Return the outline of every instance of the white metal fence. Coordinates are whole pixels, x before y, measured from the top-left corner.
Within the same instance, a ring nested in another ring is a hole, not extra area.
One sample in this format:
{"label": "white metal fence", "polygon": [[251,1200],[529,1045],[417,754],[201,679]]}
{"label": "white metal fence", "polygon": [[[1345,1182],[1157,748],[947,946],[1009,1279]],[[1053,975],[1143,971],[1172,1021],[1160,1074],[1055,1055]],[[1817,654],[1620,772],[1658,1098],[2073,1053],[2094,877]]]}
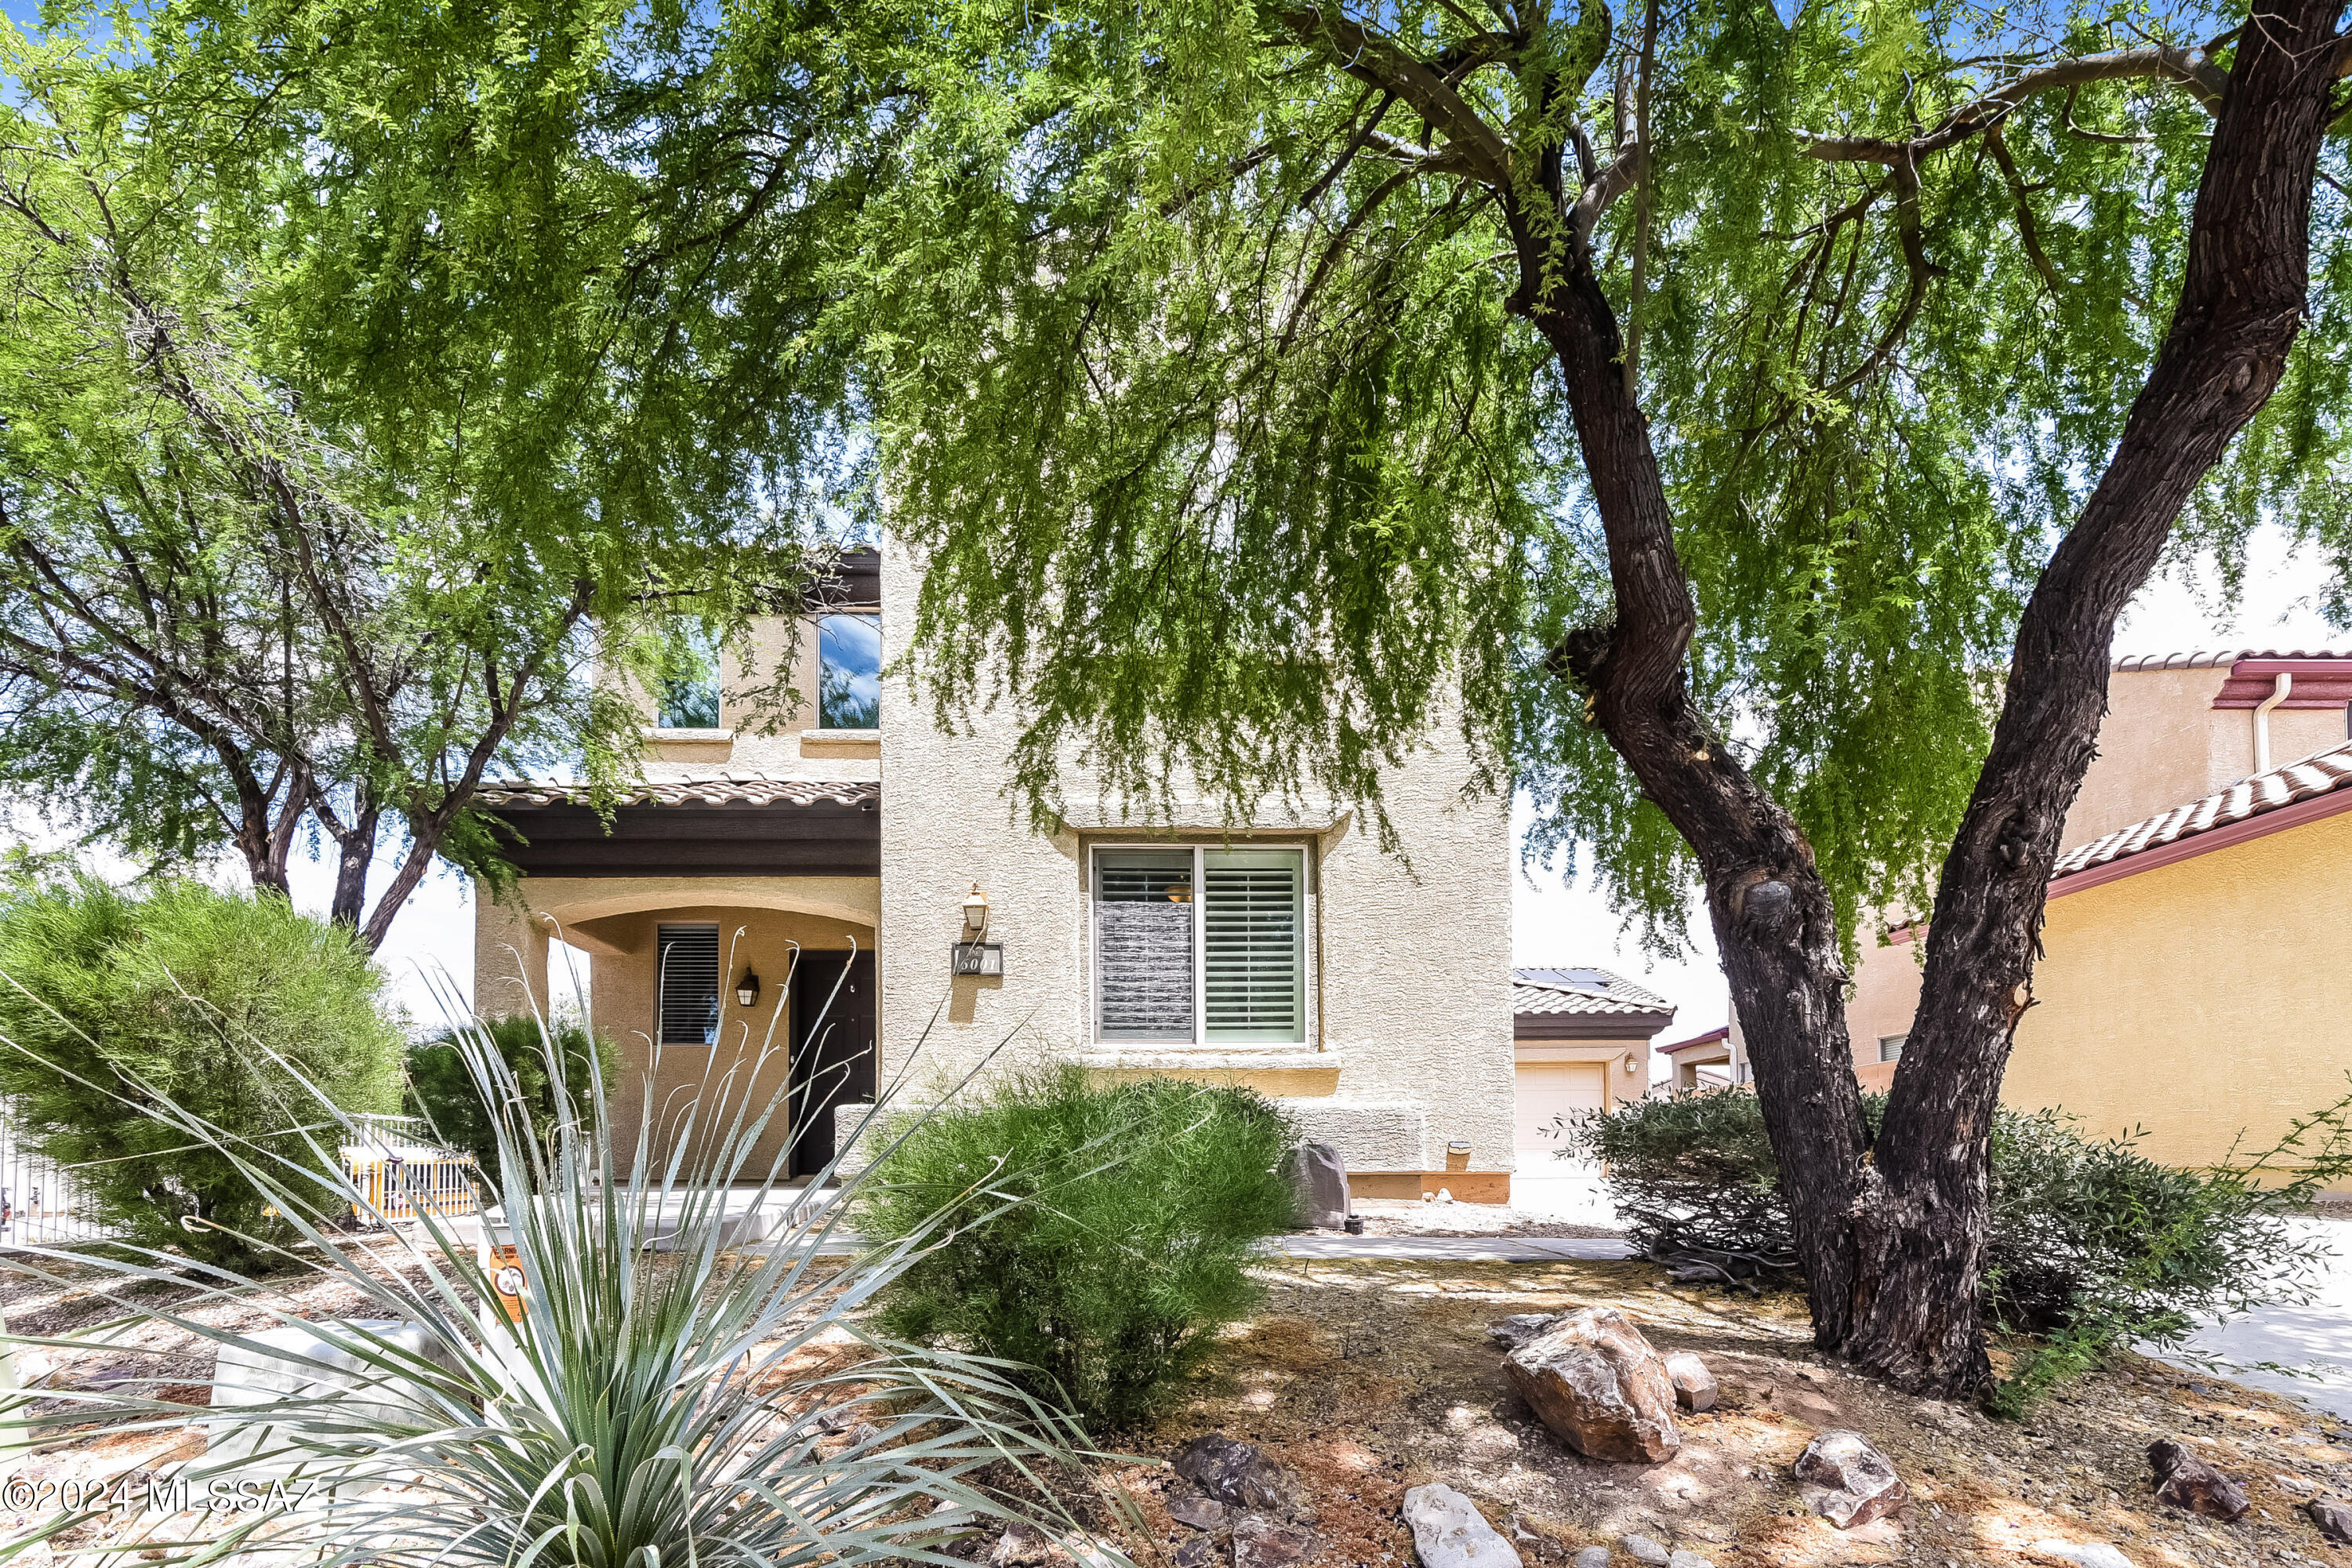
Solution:
{"label": "white metal fence", "polygon": [[103,1234],[102,1229],[83,1217],[80,1189],[71,1173],[24,1146],[12,1119],[0,1109],[0,1246],[49,1245],[91,1239]]}
{"label": "white metal fence", "polygon": [[[345,1173],[376,1212],[390,1219],[408,1218],[427,1205],[445,1216],[477,1213],[478,1199],[472,1157],[439,1146],[423,1119],[360,1113],[352,1117],[355,1134],[341,1150]],[[21,1138],[13,1115],[0,1106],[0,1246],[44,1246],[100,1239],[109,1231],[88,1218],[81,1188],[71,1172],[36,1153]]]}

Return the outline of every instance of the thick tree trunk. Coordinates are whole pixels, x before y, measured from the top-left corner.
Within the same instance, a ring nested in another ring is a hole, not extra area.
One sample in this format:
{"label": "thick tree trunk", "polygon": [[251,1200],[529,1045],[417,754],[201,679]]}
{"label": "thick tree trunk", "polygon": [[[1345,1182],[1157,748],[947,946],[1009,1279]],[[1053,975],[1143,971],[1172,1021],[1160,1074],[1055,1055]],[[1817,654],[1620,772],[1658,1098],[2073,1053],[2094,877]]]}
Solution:
{"label": "thick tree trunk", "polygon": [[2276,384],[2305,303],[2310,199],[2334,59],[2337,0],[2299,0],[2250,25],[2225,93],[2192,223],[2189,268],[2175,321],[2107,473],[2044,574],[2021,623],[2005,708],[1970,807],[1948,860],[1930,930],[1925,995],[1876,1145],[1866,1162],[1832,907],[1799,827],[1737,764],[1691,703],[1681,670],[1696,618],[1646,425],[1622,377],[1618,326],[1588,261],[1555,272],[1550,288],[1513,300],[1556,350],[1610,551],[1616,622],[1567,640],[1553,661],[1591,690],[1595,720],[1699,859],[1716,934],[1792,1212],[1819,1342],[1913,1390],[1965,1393],[1988,1375],[1979,1310],[1979,1268],[1989,1211],[1989,1125],[2013,1028],[2025,1004],[2046,889],[2065,814],[2095,749],[2115,620],[2151,571],[2182,502]]}
{"label": "thick tree trunk", "polygon": [[1788,1181],[1817,1340],[1827,1347],[1842,1343],[1850,1321],[1854,1259],[1847,1219],[1864,1154],[1863,1125],[1844,1020],[1843,966],[1832,905],[1795,820],[1747,773],[1691,701],[1682,668],[1696,616],[1673,538],[1672,518],[1644,420],[1623,382],[1615,318],[1589,265],[1580,263],[1539,301],[1515,301],[1552,343],[1567,381],[1587,468],[1608,539],[1617,612],[1614,625],[1571,637],[1554,653],[1553,666],[1591,690],[1595,720],[1698,858],[1708,893],[1709,914],[1747,1043],[1769,1131]]}
{"label": "thick tree trunk", "polygon": [[2018,1019],[2026,1009],[2050,878],[2066,816],[2092,757],[2105,709],[2111,643],[2117,618],[2154,568],[2182,505],[2277,385],[2306,303],[2310,205],[2332,83],[2340,0],[2290,0],[2259,11],[2242,35],[2194,206],[2186,273],[2171,326],[2105,473],[2039,582],[2020,626],[2003,709],[1987,760],[1944,868],[1927,936],[1923,993],[1854,1218],[1859,1266],[1848,1354],[1900,1385],[1924,1389],[1970,1389],[1988,1374],[1976,1296],[1988,1215],[1989,1125]]}

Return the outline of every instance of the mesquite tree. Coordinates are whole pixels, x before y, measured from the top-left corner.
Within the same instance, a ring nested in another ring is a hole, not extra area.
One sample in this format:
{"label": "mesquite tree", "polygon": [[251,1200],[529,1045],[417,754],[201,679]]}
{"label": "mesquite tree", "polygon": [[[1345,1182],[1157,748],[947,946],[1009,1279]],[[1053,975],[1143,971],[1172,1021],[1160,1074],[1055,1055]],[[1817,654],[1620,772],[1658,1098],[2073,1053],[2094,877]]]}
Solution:
{"label": "mesquite tree", "polygon": [[[1071,754],[1146,796],[1181,767],[1244,807],[1266,792],[1316,788],[1377,808],[1378,773],[1453,703],[1493,764],[1551,797],[1555,834],[1590,837],[1622,904],[1670,917],[1683,874],[1697,875],[1790,1191],[1819,1343],[1916,1390],[1968,1391],[1988,1375],[1977,1289],[1987,1206],[1987,1135],[2067,809],[2095,748],[2115,621],[2161,558],[2175,522],[2282,382],[2305,311],[2314,188],[2338,76],[2337,0],[2299,0],[2234,28],[2229,19],[1768,7],[1408,3],[1370,9],[1276,4],[1229,13],[1073,5],[1001,16],[992,51],[941,34],[905,192],[873,213],[839,322],[868,342],[898,524],[930,554],[914,658],[943,710],[1003,693],[1024,706],[1023,784],[1048,814]],[[1864,910],[1921,906],[1934,889],[1923,999],[1874,1148],[1866,1145],[1843,1016],[1846,942]],[[2326,368],[2306,365],[2277,419],[2202,495],[2209,526],[2241,526],[2267,499],[2324,484],[2336,443]]]}
{"label": "mesquite tree", "polygon": [[[498,773],[570,769],[607,786],[634,765],[644,721],[610,679],[622,671],[651,682],[678,651],[677,612],[739,635],[753,607],[795,591],[808,566],[799,519],[749,503],[744,484],[706,468],[679,482],[648,460],[633,422],[674,419],[695,388],[668,391],[605,353],[614,334],[570,275],[536,274],[571,306],[478,317],[452,309],[403,348],[353,326],[385,284],[370,268],[370,245],[417,255],[332,155],[320,130],[383,121],[345,100],[335,114],[281,78],[250,78],[226,29],[210,35],[228,60],[142,58],[113,35],[28,37],[0,22],[0,275],[8,284],[0,335],[0,795],[149,864],[234,854],[257,889],[285,893],[296,849],[315,840],[335,868],[329,913],[376,946],[438,856],[497,883],[502,846],[474,809],[478,786]],[[464,28],[440,39],[446,62],[502,58],[495,32]],[[368,61],[378,82],[426,67],[425,52],[394,48]],[[410,114],[407,140],[446,167],[453,154]],[[614,195],[574,177],[565,195],[587,211]],[[593,274],[602,258],[583,244],[562,261]],[[467,94],[462,80],[420,96],[446,107]],[[502,221],[524,207],[511,184],[497,197]],[[562,117],[562,95],[540,93],[537,110]]]}

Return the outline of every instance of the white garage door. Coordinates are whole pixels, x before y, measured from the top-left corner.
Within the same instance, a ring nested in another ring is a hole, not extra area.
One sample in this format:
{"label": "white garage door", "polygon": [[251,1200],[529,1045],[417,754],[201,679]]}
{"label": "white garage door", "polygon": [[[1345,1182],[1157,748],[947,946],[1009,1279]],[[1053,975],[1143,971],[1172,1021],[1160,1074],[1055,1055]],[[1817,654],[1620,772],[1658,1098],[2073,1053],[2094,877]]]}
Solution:
{"label": "white garage door", "polygon": [[1523,1152],[1539,1152],[1548,1158],[1561,1146],[1559,1137],[1545,1134],[1559,1115],[1604,1107],[1606,1064],[1580,1062],[1520,1062],[1516,1065],[1517,1130],[1516,1147]]}

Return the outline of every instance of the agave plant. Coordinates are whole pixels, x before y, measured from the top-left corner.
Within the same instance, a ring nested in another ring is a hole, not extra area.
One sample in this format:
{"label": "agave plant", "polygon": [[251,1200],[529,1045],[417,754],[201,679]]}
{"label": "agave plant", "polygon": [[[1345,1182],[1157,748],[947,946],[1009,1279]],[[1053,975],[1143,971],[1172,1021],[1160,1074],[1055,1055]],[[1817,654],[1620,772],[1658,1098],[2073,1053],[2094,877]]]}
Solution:
{"label": "agave plant", "polygon": [[[456,1035],[498,1130],[497,1207],[477,1222],[428,1214],[391,1225],[331,1155],[352,1130],[323,1101],[308,1120],[317,1165],[257,1153],[158,1097],[150,1111],[227,1154],[300,1239],[278,1252],[287,1268],[334,1279],[359,1294],[370,1321],[310,1323],[268,1303],[287,1294],[285,1274],[261,1282],[165,1252],[18,1247],[0,1266],[66,1285],[63,1268],[103,1268],[130,1311],[121,1323],[67,1339],[15,1338],[12,1344],[75,1351],[117,1328],[162,1323],[212,1342],[251,1371],[227,1406],[195,1412],[145,1392],[71,1392],[30,1436],[44,1443],[205,1424],[213,1447],[174,1478],[195,1508],[226,1484],[252,1511],[143,1521],[90,1550],[186,1561],[285,1550],[324,1563],[561,1565],[609,1568],[939,1560],[954,1537],[1013,1520],[1058,1535],[1086,1557],[1121,1560],[1083,1531],[1056,1491],[1083,1472],[1084,1435],[1065,1414],[1024,1392],[1002,1363],[889,1341],[869,1328],[861,1308],[911,1263],[950,1236],[951,1208],[930,1229],[843,1258],[842,1204],[794,1206],[779,1233],[751,1241],[746,1219],[796,1195],[779,1185],[782,1154],[753,1170],[753,1150],[783,1104],[753,1097],[793,986],[787,977],[758,1052],[657,1107],[646,1094],[632,1152],[621,1155],[600,1085],[536,1135],[514,1077],[478,1024]],[[201,1321],[222,1302],[260,1307],[307,1333],[281,1345]],[[97,1521],[121,1498],[54,1514],[0,1556]],[[499,1306],[499,1269],[519,1270],[519,1316]],[[126,1287],[174,1286],[172,1305],[138,1306]],[[558,1094],[565,1077],[543,1028]],[[353,1212],[379,1224],[354,1233]]]}

